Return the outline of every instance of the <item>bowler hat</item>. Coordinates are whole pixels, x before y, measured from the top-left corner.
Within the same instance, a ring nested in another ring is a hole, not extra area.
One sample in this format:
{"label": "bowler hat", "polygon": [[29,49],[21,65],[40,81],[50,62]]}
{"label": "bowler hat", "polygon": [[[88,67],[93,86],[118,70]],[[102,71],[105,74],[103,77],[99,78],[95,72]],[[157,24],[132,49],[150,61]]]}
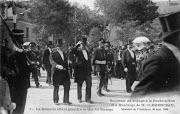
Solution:
{"label": "bowler hat", "polygon": [[14,36],[19,36],[24,37],[24,31],[20,29],[12,29],[12,32]]}
{"label": "bowler hat", "polygon": [[36,45],[36,43],[32,42],[31,41],[29,45],[37,46]]}
{"label": "bowler hat", "polygon": [[19,29],[12,29],[12,33],[15,39],[14,40],[19,43],[22,44],[23,44],[24,32],[23,30]]}
{"label": "bowler hat", "polygon": [[61,39],[57,39],[56,42],[57,47],[58,46],[62,46],[63,44],[63,40]]}
{"label": "bowler hat", "polygon": [[176,12],[175,12],[167,14],[161,15],[159,18],[160,24],[161,22],[162,30],[163,30],[161,36],[161,38],[165,39],[172,35],[173,34],[178,33],[176,32],[180,32],[180,11]]}

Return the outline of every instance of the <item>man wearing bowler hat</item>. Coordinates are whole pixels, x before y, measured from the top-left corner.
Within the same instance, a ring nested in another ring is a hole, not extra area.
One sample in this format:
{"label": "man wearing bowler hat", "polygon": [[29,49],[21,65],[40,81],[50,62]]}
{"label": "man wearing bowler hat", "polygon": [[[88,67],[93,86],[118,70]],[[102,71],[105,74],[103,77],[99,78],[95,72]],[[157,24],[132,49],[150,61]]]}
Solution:
{"label": "man wearing bowler hat", "polygon": [[70,77],[68,71],[68,60],[67,55],[63,52],[62,48],[63,44],[62,39],[59,39],[56,41],[57,51],[51,52],[50,56],[50,60],[52,67],[52,79],[54,88],[53,99],[53,100],[56,105],[59,101],[59,96],[58,94],[59,90],[59,86],[62,85],[63,85],[64,89],[64,94],[63,103],[69,105],[73,103],[69,102],[69,98],[70,82]]}
{"label": "man wearing bowler hat", "polygon": [[178,91],[180,90],[179,86],[180,84],[180,12],[176,12],[174,13],[166,14],[159,17],[160,22],[162,26],[163,31],[162,34],[162,38],[164,42],[164,43],[161,49],[156,53],[147,59],[143,66],[143,70],[140,82],[135,88],[134,92],[133,92],[132,96],[139,96],[152,94],[157,93],[164,93]]}
{"label": "man wearing bowler hat", "polygon": [[[13,29],[12,32],[15,39],[12,39],[14,44],[15,42],[18,46],[19,47],[14,46],[15,53],[14,51],[13,55],[12,53],[8,59],[9,60],[7,64],[11,67],[9,68],[15,72],[15,76],[14,76],[13,80],[10,80],[9,85],[11,96],[12,102],[15,102],[17,106],[13,113],[14,114],[23,114],[26,102],[27,90],[29,86],[30,69],[29,62],[26,55],[26,52],[24,52],[21,46],[23,45],[23,41],[24,35],[23,30],[17,29]],[[11,83],[12,82],[14,83]]]}
{"label": "man wearing bowler hat", "polygon": [[[91,98],[91,88],[92,84],[91,71],[92,71],[90,55],[89,51],[86,49],[87,39],[88,38],[84,37],[83,36],[82,41],[79,41],[76,46],[72,49],[71,53],[72,53],[73,55],[74,53],[77,58],[77,65],[75,67],[75,74],[74,72],[75,78],[75,82],[77,82],[77,94],[79,103],[83,102],[82,101],[82,85],[85,80],[86,84],[86,90],[85,101],[89,103],[92,103]],[[78,49],[79,47],[79,51]]]}

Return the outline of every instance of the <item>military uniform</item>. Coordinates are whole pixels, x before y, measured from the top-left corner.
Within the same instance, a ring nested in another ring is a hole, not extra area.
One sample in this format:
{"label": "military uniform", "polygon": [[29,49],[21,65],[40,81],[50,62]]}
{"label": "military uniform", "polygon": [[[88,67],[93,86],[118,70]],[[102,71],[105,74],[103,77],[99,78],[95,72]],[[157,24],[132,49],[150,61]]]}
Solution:
{"label": "military uniform", "polygon": [[106,74],[104,82],[104,90],[108,91],[107,87],[108,85],[108,79],[112,76],[113,70],[113,62],[114,58],[113,57],[113,53],[109,50],[107,51],[106,52],[106,63],[107,61],[106,65],[107,63],[108,72]]}
{"label": "military uniform", "polygon": [[99,79],[98,89],[97,94],[100,96],[104,95],[101,93],[101,92],[104,82],[105,78],[105,74],[107,71],[106,64],[98,64],[97,65],[96,60],[101,61],[106,61],[106,53],[104,49],[104,48],[99,48],[95,50],[94,51],[92,55],[92,65],[96,66],[95,67],[95,71],[97,72]]}
{"label": "military uniform", "polygon": [[34,78],[37,89],[40,85],[41,86],[39,82],[38,75],[38,68],[40,63],[39,62],[39,58],[40,60],[39,56],[38,51],[33,50],[29,50],[27,53],[27,55],[31,62],[32,62],[30,66],[31,66],[31,71],[33,79]]}

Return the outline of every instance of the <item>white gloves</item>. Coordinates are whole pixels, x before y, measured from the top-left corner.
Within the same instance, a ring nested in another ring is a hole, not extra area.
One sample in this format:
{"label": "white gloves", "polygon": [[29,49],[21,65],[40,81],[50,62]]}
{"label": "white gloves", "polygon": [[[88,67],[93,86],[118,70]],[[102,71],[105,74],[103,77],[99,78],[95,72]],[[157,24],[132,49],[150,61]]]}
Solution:
{"label": "white gloves", "polygon": [[80,40],[77,44],[78,45],[83,43],[81,42]]}
{"label": "white gloves", "polygon": [[128,69],[126,68],[123,69],[125,70],[123,71],[128,72]]}
{"label": "white gloves", "polygon": [[57,68],[61,70],[63,70],[65,68],[61,65],[56,65],[56,69]]}

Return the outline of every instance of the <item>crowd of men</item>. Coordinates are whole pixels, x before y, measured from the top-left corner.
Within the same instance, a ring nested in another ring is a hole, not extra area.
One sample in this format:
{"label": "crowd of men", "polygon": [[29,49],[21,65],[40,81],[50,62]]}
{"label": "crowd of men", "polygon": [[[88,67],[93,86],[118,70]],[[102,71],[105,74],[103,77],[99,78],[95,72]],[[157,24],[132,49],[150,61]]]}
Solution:
{"label": "crowd of men", "polygon": [[[64,94],[63,103],[68,105],[72,104],[69,100],[70,95],[69,94],[71,83],[70,79],[74,77],[74,82],[77,83],[77,99],[80,104],[82,101],[82,85],[84,81],[86,85],[85,100],[88,103],[94,103],[91,99],[92,74],[98,77],[97,94],[100,97],[104,97],[103,90],[109,92],[108,86],[108,82],[113,76],[117,78],[126,80],[126,91],[134,96],[140,95],[144,95],[155,92],[160,92],[170,90],[179,90],[180,75],[179,71],[180,65],[180,44],[179,33],[180,29],[178,23],[180,19],[180,12],[171,14],[160,17],[160,23],[165,24],[164,20],[173,19],[173,26],[163,25],[163,38],[164,44],[161,49],[161,43],[158,47],[152,44],[140,51],[136,50],[131,42],[123,46],[120,46],[115,48],[110,45],[110,42],[106,41],[101,37],[98,41],[98,46],[93,49],[94,50],[88,48],[87,39],[83,37],[75,46],[71,47],[68,51],[64,51],[63,46],[63,39],[58,39],[54,46],[51,42],[47,45],[47,49],[43,50],[43,54],[36,44],[32,42],[25,46],[23,44],[23,31],[18,29],[12,30],[17,45],[13,47],[13,51],[8,49],[9,48],[2,47],[4,52],[1,52],[1,74],[0,81],[6,84],[7,81],[10,95],[2,95],[1,100],[2,101],[8,96],[9,102],[1,105],[9,108],[5,108],[10,111],[9,107],[12,105],[11,100],[16,104],[16,109],[12,112],[15,114],[23,114],[26,101],[27,91],[30,86],[30,79],[31,73],[37,88],[41,87],[38,79],[40,75],[40,67],[47,71],[47,78],[46,83],[54,86],[53,97],[53,102],[58,105],[59,101],[59,86],[63,84],[64,90]],[[140,82],[135,88],[133,92],[131,87],[135,80],[139,80]],[[6,88],[0,88],[1,92]],[[159,51],[155,50],[159,48]]]}

